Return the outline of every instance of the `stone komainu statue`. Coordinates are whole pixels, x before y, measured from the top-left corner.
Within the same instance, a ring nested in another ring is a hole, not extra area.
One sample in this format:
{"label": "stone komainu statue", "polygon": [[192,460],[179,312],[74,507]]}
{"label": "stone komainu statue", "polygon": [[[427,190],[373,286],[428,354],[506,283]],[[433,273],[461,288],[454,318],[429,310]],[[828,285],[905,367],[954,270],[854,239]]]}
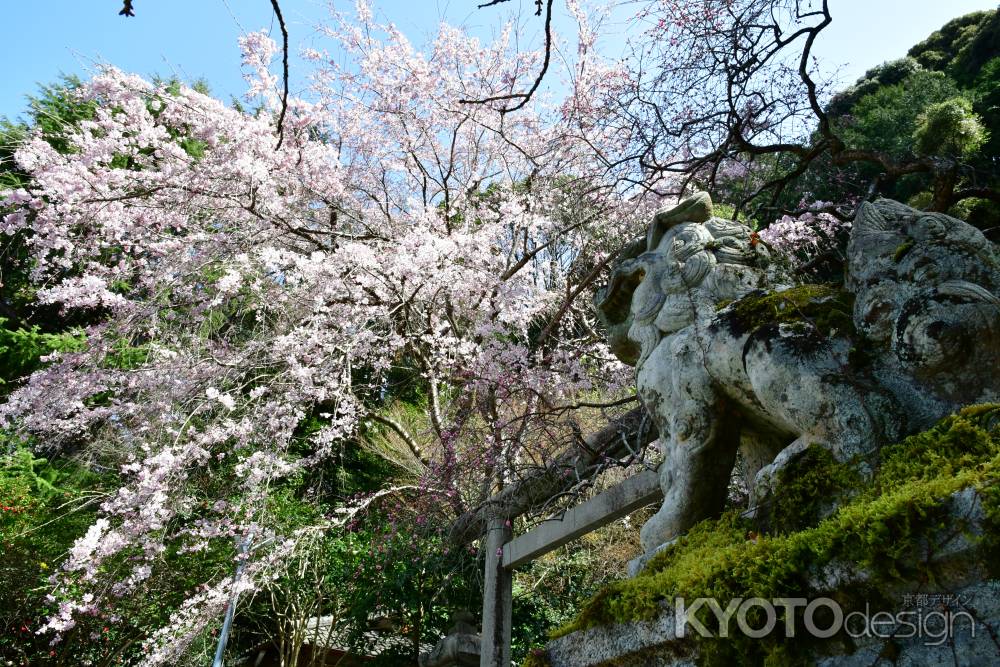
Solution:
{"label": "stone komainu statue", "polygon": [[661,510],[641,529],[642,544],[647,553],[722,509],[738,450],[752,496],[761,494],[780,467],[812,443],[826,447],[840,460],[868,460],[880,446],[927,427],[961,405],[1000,400],[1000,252],[978,229],[940,213],[925,213],[887,199],[861,205],[851,230],[844,289],[815,285],[792,286],[772,264],[767,247],[744,224],[713,217],[711,200],[704,193],[656,215],[645,239],[627,248],[608,285],[596,295],[598,313],[607,328],[611,346],[618,358],[636,367],[638,394],[658,427],[664,456],[659,475],[665,498]]}

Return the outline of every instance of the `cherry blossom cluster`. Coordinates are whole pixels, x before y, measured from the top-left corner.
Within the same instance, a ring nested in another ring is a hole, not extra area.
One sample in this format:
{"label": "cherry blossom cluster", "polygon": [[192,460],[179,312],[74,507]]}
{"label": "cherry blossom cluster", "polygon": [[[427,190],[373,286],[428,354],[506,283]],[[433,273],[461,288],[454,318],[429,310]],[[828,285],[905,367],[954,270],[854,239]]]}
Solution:
{"label": "cherry blossom cluster", "polygon": [[[392,423],[379,411],[391,369],[414,364],[429,397],[427,473],[450,507],[462,507],[517,474],[517,466],[554,453],[572,429],[561,406],[590,391],[620,392],[628,375],[599,341],[586,300],[617,247],[638,232],[655,200],[627,198],[606,176],[593,150],[615,134],[588,134],[582,113],[596,91],[595,70],[583,69],[565,104],[534,104],[511,116],[493,105],[462,102],[522,90],[541,55],[516,51],[513,26],[486,46],[447,24],[420,50],[392,26],[378,25],[363,1],[353,18],[337,14],[328,33],[349,58],[348,66],[317,50],[306,54],[319,65],[314,101],[290,100],[279,147],[272,40],[260,32],[241,39],[251,97],[263,104],[261,113],[242,112],[190,88],[155,84],[108,67],[77,92],[97,106],[94,117],[64,130],[70,151],[59,152],[40,133],[27,139],[14,156],[31,181],[24,189],[0,193],[0,229],[21,237],[29,250],[40,301],[89,316],[84,350],[54,356],[0,407],[0,421],[51,453],[82,450],[119,472],[123,486],[102,500],[99,519],[79,538],[52,584],[56,610],[45,629],[59,635],[73,627],[76,616],[102,610],[151,583],[168,559],[253,537],[265,544],[247,556],[246,573],[237,585],[221,571],[149,639],[146,664],[173,663],[238,590],[253,590],[296,545],[297,535],[280,535],[269,523],[267,497],[284,478],[322,465],[366,423]],[[299,428],[307,418],[319,419],[323,427],[303,437]],[[586,55],[593,34],[583,31],[580,53]],[[587,16],[573,5],[582,26]]]}
{"label": "cherry blossom cluster", "polygon": [[760,232],[760,238],[772,247],[790,258],[797,264],[802,264],[822,253],[837,248],[840,239],[850,228],[850,222],[843,221],[828,213],[817,213],[807,212],[795,217],[786,215],[772,223]]}

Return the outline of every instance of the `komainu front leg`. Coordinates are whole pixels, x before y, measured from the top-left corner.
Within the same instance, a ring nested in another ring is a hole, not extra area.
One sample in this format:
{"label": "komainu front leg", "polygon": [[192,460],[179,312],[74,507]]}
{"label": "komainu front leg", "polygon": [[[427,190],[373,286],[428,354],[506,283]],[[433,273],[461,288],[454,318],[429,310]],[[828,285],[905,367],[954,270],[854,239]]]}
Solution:
{"label": "komainu front leg", "polygon": [[739,446],[739,422],[726,408],[725,402],[717,393],[702,361],[699,348],[688,338],[665,339],[652,353],[637,373],[637,386],[643,402],[658,427],[664,460],[659,469],[660,481],[664,496],[663,506],[643,527],[640,534],[644,551],[648,554],[702,520],[720,513],[725,504],[729,480]]}
{"label": "komainu front leg", "polygon": [[728,421],[716,405],[702,406],[694,410],[685,410],[674,416],[672,430],[660,430],[667,435],[662,441],[664,460],[659,469],[660,484],[664,494],[664,501],[659,511],[642,527],[640,534],[643,550],[649,554],[665,543],[684,533],[699,521],[716,516],[724,510],[729,482],[739,445],[738,430],[732,417]]}

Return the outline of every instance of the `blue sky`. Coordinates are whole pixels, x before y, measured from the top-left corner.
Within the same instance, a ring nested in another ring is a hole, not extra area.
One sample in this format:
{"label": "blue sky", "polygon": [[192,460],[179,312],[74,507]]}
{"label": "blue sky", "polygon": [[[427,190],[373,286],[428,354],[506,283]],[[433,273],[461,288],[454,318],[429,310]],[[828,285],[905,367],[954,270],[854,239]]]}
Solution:
{"label": "blue sky", "polygon": [[[60,73],[86,74],[102,61],[142,75],[176,75],[186,80],[205,78],[216,96],[227,100],[244,92],[237,39],[241,32],[271,28],[275,37],[279,35],[268,0],[134,0],[136,18],[118,17],[121,0],[5,0],[1,15],[6,28],[1,46],[5,67],[0,82],[0,116],[15,117],[25,110],[25,95],[36,91],[38,83],[54,82]],[[875,64],[904,55],[907,49],[951,18],[972,11],[996,7],[996,0],[831,0],[834,21],[817,42],[817,55],[832,69],[838,65],[841,78],[847,83]],[[520,6],[529,31],[537,37],[540,23],[530,15],[534,0],[516,0],[497,8],[475,9],[484,0],[374,0],[375,12],[397,24],[415,43],[432,34],[439,20],[470,27],[475,34],[485,35]],[[293,46],[330,47],[328,41],[316,34],[315,25],[326,16],[326,3],[321,0],[281,0]],[[306,66],[293,59],[291,81],[293,92],[306,87]],[[613,35],[604,44],[612,52],[622,41]],[[350,10],[354,1],[336,0],[336,7]]]}

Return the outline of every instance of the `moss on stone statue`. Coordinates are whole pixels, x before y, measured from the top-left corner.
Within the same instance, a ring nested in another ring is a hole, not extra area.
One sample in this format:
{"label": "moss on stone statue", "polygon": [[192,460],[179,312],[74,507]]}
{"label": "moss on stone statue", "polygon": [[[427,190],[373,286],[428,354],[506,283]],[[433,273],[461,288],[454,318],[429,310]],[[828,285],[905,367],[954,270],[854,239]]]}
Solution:
{"label": "moss on stone statue", "polygon": [[810,325],[821,335],[825,337],[837,332],[842,335],[856,335],[852,315],[854,295],[844,290],[828,285],[807,284],[777,292],[754,292],[733,303],[721,316],[735,334],[753,331],[769,325],[788,324]]}
{"label": "moss on stone statue", "polygon": [[[725,602],[737,598],[801,597],[814,591],[809,581],[825,566],[846,562],[871,574],[865,596],[877,596],[880,584],[934,581],[935,573],[925,554],[945,533],[954,537],[956,525],[948,507],[952,493],[975,487],[984,506],[987,524],[980,548],[997,551],[1000,516],[1000,405],[970,406],[940,421],[932,428],[881,450],[871,476],[857,475],[849,464],[839,464],[815,447],[781,480],[774,518],[779,530],[757,535],[752,522],[733,510],[716,520],[702,522],[651,560],[640,576],[613,584],[587,603],[576,621],[554,632],[553,638],[590,627],[654,618],[678,596],[690,600],[706,596]],[[732,664],[735,657],[743,664],[794,664],[808,660],[810,638],[787,640],[775,633],[759,640],[736,636],[725,639],[696,637],[700,664]],[[827,494],[849,497],[836,511],[822,519]],[[706,627],[718,626],[709,610],[704,607],[697,616]]]}
{"label": "moss on stone statue", "polygon": [[915,245],[915,241],[912,239],[908,239],[908,240],[899,245],[895,250],[893,257],[893,261],[898,264]]}

